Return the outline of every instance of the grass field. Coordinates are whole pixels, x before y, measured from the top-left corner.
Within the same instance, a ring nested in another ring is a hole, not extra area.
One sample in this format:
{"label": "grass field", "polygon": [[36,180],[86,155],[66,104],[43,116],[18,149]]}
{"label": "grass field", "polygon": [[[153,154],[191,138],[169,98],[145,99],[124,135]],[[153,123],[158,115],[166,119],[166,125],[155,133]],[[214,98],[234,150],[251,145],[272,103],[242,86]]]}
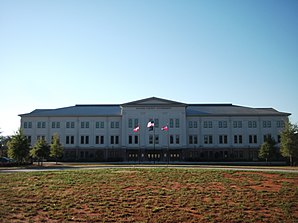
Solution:
{"label": "grass field", "polygon": [[146,222],[279,222],[298,222],[298,174],[291,174],[233,171],[211,170],[158,168],[152,169],[132,169],[77,170],[71,171],[0,174],[0,222]]}

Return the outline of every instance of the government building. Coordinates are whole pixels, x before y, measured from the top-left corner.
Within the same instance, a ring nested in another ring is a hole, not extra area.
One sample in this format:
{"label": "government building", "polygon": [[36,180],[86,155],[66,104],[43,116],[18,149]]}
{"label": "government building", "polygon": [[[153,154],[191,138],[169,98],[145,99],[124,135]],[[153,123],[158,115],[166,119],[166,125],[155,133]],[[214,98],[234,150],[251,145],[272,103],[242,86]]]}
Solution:
{"label": "government building", "polygon": [[258,151],[261,145],[268,137],[272,137],[276,142],[280,143],[280,133],[288,120],[289,113],[281,112],[271,108],[256,108],[239,106],[231,104],[189,104],[153,97],[121,104],[110,104],[78,105],[54,109],[38,109],[26,114],[21,114],[21,127],[32,147],[39,138],[43,138],[50,144],[53,135],[57,133],[64,148],[63,161],[118,161],[147,163],[152,162],[174,162],[183,161],[187,162],[222,161],[254,161],[258,159]]}

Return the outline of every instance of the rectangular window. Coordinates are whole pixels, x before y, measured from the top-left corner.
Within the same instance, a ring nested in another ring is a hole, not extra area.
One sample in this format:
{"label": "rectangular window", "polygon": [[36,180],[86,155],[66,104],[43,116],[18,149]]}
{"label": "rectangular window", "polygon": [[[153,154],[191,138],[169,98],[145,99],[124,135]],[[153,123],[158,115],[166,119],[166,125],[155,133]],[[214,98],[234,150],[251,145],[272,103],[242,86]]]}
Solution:
{"label": "rectangular window", "polygon": [[193,127],[196,128],[198,128],[198,124],[197,121],[194,121],[193,123]]}
{"label": "rectangular window", "polygon": [[249,143],[252,144],[257,144],[257,135],[249,135]]}
{"label": "rectangular window", "polygon": [[110,136],[110,144],[114,144],[114,136]]}
{"label": "rectangular window", "polygon": [[81,128],[85,128],[85,122],[81,122]]}
{"label": "rectangular window", "polygon": [[115,128],[119,128],[119,122],[117,122],[119,121],[115,122]]}
{"label": "rectangular window", "polygon": [[32,141],[32,137],[30,136],[26,136],[27,140],[27,141],[30,145]]}
{"label": "rectangular window", "polygon": [[[175,122],[175,127],[178,128],[180,127],[179,119],[176,119]],[[179,144],[179,143],[178,142],[178,144]]]}
{"label": "rectangular window", "polygon": [[204,135],[204,144],[213,144],[213,136],[211,135]]}
{"label": "rectangular window", "polygon": [[178,135],[176,135],[176,144],[180,144],[180,136]]}
{"label": "rectangular window", "polygon": [[95,144],[99,144],[100,140],[99,142],[100,136],[96,136],[95,139]]}
{"label": "rectangular window", "polygon": [[111,122],[110,125],[111,128],[115,128],[115,123],[113,122]]}
{"label": "rectangular window", "polygon": [[173,119],[170,119],[170,128],[173,128],[174,127],[174,123]]}
{"label": "rectangular window", "polygon": [[89,136],[85,136],[85,144],[89,144]]}
{"label": "rectangular window", "polygon": [[131,144],[132,144],[133,139],[132,141],[132,135],[129,135],[128,139],[128,143]]}
{"label": "rectangular window", "polygon": [[191,121],[189,121],[189,128],[193,128],[193,122]]}
{"label": "rectangular window", "polygon": [[100,124],[100,128],[104,128],[104,122],[101,122]]}
{"label": "rectangular window", "polygon": [[41,122],[38,122],[37,124],[37,128],[41,128],[42,125]]}
{"label": "rectangular window", "polygon": [[159,127],[159,119],[154,119],[154,127],[160,128]]}
{"label": "rectangular window", "polygon": [[81,136],[80,144],[84,144],[85,143],[85,139],[84,136]]}
{"label": "rectangular window", "polygon": [[24,128],[27,128],[27,122],[24,122],[24,126],[23,124]]}
{"label": "rectangular window", "polygon": [[133,124],[132,119],[129,119],[128,122],[128,128],[133,128]]}
{"label": "rectangular window", "polygon": [[119,144],[119,136],[115,136],[115,144]]}
{"label": "rectangular window", "polygon": [[242,121],[233,121],[233,128],[242,128]]}
{"label": "rectangular window", "polygon": [[203,127],[206,128],[212,128],[212,121],[204,121],[203,123]]}
{"label": "rectangular window", "polygon": [[284,121],[277,121],[277,128],[284,128],[285,126],[285,125]]}
{"label": "rectangular window", "polygon": [[66,136],[66,144],[70,144],[70,136]]}
{"label": "rectangular window", "polygon": [[219,135],[219,144],[227,144],[228,142],[228,140],[227,135]]}
{"label": "rectangular window", "polygon": [[104,136],[101,136],[100,139],[100,144],[104,144]]}
{"label": "rectangular window", "polygon": [[196,134],[195,136],[194,134],[193,139],[194,144],[198,144],[198,138]]}
{"label": "rectangular window", "polygon": [[134,119],[134,127],[136,127],[140,124],[139,123],[138,119]]}
{"label": "rectangular window", "polygon": [[75,128],[75,122],[71,122],[71,128]]}
{"label": "rectangular window", "polygon": [[149,144],[153,144],[153,135],[149,135]]}
{"label": "rectangular window", "polygon": [[42,128],[46,128],[46,122],[42,122]]}
{"label": "rectangular window", "polygon": [[136,134],[134,137],[134,143],[137,144],[138,144],[138,136]]}
{"label": "rectangular window", "polygon": [[28,128],[32,128],[32,122],[28,122]]}
{"label": "rectangular window", "polygon": [[256,128],[257,126],[257,122],[255,121],[248,121],[248,128]]}
{"label": "rectangular window", "polygon": [[89,122],[86,122],[85,124],[86,128],[89,128]]}
{"label": "rectangular window", "polygon": [[174,139],[173,135],[170,135],[170,144],[173,144],[174,143]]}
{"label": "rectangular window", "polygon": [[97,128],[97,130],[100,126],[100,122],[96,122],[95,128]]}
{"label": "rectangular window", "polygon": [[193,144],[193,136],[191,135],[189,135],[189,144]]}
{"label": "rectangular window", "polygon": [[159,144],[159,135],[155,135],[155,144]]}

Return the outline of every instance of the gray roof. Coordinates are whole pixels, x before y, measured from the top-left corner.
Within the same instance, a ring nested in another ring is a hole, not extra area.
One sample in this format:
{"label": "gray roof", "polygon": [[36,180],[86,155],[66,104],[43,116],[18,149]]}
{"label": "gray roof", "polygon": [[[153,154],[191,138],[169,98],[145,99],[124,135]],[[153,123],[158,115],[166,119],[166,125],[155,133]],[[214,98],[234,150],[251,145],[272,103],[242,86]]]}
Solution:
{"label": "gray roof", "polygon": [[120,116],[121,114],[121,110],[119,105],[78,105],[74,106],[55,109],[37,109],[35,110],[30,113],[25,114],[21,114],[20,116],[29,117],[44,117],[53,116],[57,117],[74,116]]}
{"label": "gray roof", "polygon": [[158,107],[167,106],[176,106],[186,107],[186,115],[189,116],[289,116],[289,113],[280,112],[272,108],[254,108],[234,105],[232,104],[186,104],[182,103],[158,98],[153,97],[151,98],[145,99],[123,104],[111,104],[106,105],[102,104],[96,105],[76,105],[74,106],[55,109],[37,109],[29,113],[19,115],[22,117],[46,117],[53,116],[51,117],[82,116],[121,116],[121,107],[129,106],[152,105],[157,105]]}
{"label": "gray roof", "polygon": [[255,108],[240,106],[229,104],[192,104],[187,106],[186,110],[186,114],[189,116],[272,116],[287,116],[291,114],[289,113],[280,112],[272,108]]}

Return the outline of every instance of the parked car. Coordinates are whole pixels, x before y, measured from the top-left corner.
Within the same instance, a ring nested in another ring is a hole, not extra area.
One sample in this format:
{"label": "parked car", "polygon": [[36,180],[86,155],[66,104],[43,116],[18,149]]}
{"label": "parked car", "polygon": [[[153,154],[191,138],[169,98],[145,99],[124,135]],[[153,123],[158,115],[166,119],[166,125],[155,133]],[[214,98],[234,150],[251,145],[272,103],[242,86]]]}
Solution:
{"label": "parked car", "polygon": [[0,163],[13,163],[16,162],[12,159],[5,157],[1,157],[0,159]]}

